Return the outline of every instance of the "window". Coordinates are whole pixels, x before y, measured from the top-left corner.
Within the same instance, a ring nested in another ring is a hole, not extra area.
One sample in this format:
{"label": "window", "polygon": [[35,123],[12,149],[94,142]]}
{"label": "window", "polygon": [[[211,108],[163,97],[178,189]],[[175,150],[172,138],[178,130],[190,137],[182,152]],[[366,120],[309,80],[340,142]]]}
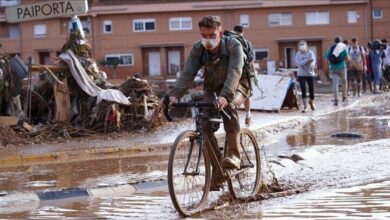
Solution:
{"label": "window", "polygon": [[247,28],[248,26],[249,28],[249,15],[240,15],[240,25]]}
{"label": "window", "polygon": [[306,25],[314,25],[329,24],[329,12],[307,12],[305,17],[306,21]]}
{"label": "window", "polygon": [[[85,34],[87,34],[91,33],[91,24],[89,20],[80,20]],[[72,28],[72,24],[70,21],[68,25],[69,29],[69,32],[71,32]]]}
{"label": "window", "polygon": [[20,38],[20,29],[19,25],[15,24],[17,25],[9,25],[8,32],[8,37],[11,39],[16,39]]}
{"label": "window", "polygon": [[109,65],[117,62],[120,64],[117,66],[132,66],[134,65],[133,58],[133,54],[109,54],[105,56],[105,60],[108,66]]}
{"label": "window", "polygon": [[268,20],[269,26],[291,26],[292,24],[292,14],[290,13],[275,13],[273,14],[269,14],[268,16]]}
{"label": "window", "polygon": [[373,19],[382,19],[383,17],[383,13],[382,9],[376,8],[374,8],[372,13]]}
{"label": "window", "polygon": [[155,19],[135,19],[137,20],[133,20],[133,31],[136,32],[142,32],[151,31],[155,31]]}
{"label": "window", "polygon": [[358,16],[356,11],[354,10],[351,10],[347,11],[347,22],[350,23],[357,23]]}
{"label": "window", "polygon": [[20,4],[20,0],[0,0],[0,7],[6,7],[15,6]]}
{"label": "window", "polygon": [[106,33],[112,33],[112,21],[110,20],[105,20],[103,23],[103,32]]}
{"label": "window", "polygon": [[46,35],[47,30],[46,29],[46,25],[44,24],[35,24],[33,29],[34,33],[33,32],[34,37],[45,37]]}
{"label": "window", "polygon": [[256,60],[261,60],[268,59],[268,57],[269,49],[265,48],[261,48],[263,49],[254,49],[255,59]]}
{"label": "window", "polygon": [[192,18],[190,17],[173,17],[169,19],[169,29],[172,30],[192,30]]}

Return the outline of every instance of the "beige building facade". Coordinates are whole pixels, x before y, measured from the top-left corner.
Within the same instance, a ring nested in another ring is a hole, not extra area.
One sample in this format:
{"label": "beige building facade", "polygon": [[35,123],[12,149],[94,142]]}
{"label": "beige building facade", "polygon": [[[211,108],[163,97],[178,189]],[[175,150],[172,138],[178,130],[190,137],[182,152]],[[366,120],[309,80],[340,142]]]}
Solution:
{"label": "beige building facade", "polygon": [[[80,16],[88,41],[92,45],[94,58],[99,62],[119,57],[122,61],[115,71],[105,68],[110,78],[123,78],[136,74],[143,77],[162,78],[175,78],[177,73],[182,69],[186,58],[194,42],[200,38],[197,24],[201,17],[207,15],[217,15],[221,17],[224,23],[224,29],[230,29],[237,24],[245,26],[245,37],[252,42],[255,53],[256,62],[264,69],[267,60],[274,60],[277,64],[286,68],[294,68],[296,47],[299,40],[306,40],[317,56],[317,68],[327,70],[327,64],[323,54],[331,45],[335,36],[339,35],[346,39],[358,37],[362,45],[366,45],[369,40],[386,38],[390,40],[390,0],[293,0],[289,1],[263,0],[217,1],[174,1],[100,0],[89,0],[89,13]],[[56,18],[11,24],[6,22],[4,15],[0,15],[0,42],[4,51],[13,54],[20,54],[25,61],[30,55],[35,63],[50,64],[58,54],[69,35],[70,27],[70,18]],[[26,0],[0,0],[1,14],[6,6],[25,4],[38,1]]]}

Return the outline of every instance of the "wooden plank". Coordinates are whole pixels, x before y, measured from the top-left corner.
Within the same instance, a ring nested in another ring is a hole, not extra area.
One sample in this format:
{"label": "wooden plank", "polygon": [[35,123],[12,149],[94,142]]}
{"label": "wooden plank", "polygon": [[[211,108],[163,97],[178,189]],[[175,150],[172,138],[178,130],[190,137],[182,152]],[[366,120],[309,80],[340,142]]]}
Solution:
{"label": "wooden plank", "polygon": [[[48,68],[54,73],[60,73],[69,71],[68,66],[60,65],[44,65]],[[40,72],[38,73],[43,72],[47,70],[41,66],[36,65],[32,65],[31,67],[31,71],[34,73],[35,72]]]}
{"label": "wooden plank", "polygon": [[71,109],[70,94],[67,81],[65,78],[62,82],[64,84],[55,83],[54,86],[54,92],[56,107],[56,112],[55,117],[56,121],[65,122],[69,122],[70,120],[71,113]]}
{"label": "wooden plank", "polygon": [[31,125],[25,122],[23,124],[23,129],[24,127],[27,131],[31,132],[33,129]]}
{"label": "wooden plank", "polygon": [[17,117],[15,116],[0,116],[0,124],[3,125],[9,126],[12,125],[16,125],[17,123]]}

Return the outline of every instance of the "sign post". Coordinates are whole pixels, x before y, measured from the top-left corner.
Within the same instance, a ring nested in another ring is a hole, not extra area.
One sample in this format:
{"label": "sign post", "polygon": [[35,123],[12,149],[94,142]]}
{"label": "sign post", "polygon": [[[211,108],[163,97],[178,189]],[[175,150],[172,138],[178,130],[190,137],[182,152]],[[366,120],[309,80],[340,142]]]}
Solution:
{"label": "sign post", "polygon": [[54,0],[50,1],[45,1],[39,2],[35,4],[22,5],[11,7],[6,8],[5,12],[6,16],[6,21],[9,23],[14,23],[33,20],[39,20],[52,18],[57,17],[62,17],[71,16],[77,14],[82,14],[87,13],[88,9],[88,4],[87,0]]}

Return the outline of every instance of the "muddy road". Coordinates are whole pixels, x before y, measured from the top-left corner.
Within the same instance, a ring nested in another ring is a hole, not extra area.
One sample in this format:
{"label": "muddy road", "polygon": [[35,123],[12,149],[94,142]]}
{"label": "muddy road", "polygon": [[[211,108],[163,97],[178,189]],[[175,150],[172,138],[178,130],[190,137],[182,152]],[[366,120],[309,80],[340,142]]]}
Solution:
{"label": "muddy road", "polygon": [[[325,219],[381,219],[390,218],[390,161],[388,157],[390,153],[390,98],[385,98],[375,103],[367,103],[328,115],[314,118],[309,122],[296,127],[272,134],[261,140],[263,146],[263,176],[269,182],[272,176],[268,169],[272,170],[280,184],[289,192],[296,192],[280,197],[245,203],[230,201],[227,188],[221,192],[213,192],[209,198],[209,210],[194,218],[221,218],[294,219],[308,218]],[[139,218],[143,219],[160,218],[170,219],[179,217],[172,205],[167,188],[166,175],[168,150],[162,150],[132,155],[111,155],[111,157],[102,159],[86,158],[82,161],[0,167],[0,218],[40,218]],[[63,199],[56,199],[41,201],[31,200],[26,194],[48,190],[74,188],[102,188],[102,193],[95,196],[82,196]],[[364,138],[339,138],[330,136],[339,132],[351,132],[364,135]],[[127,185],[135,186],[136,191],[114,190],[113,188]],[[303,160],[295,161],[285,158],[294,154],[301,156]]]}

